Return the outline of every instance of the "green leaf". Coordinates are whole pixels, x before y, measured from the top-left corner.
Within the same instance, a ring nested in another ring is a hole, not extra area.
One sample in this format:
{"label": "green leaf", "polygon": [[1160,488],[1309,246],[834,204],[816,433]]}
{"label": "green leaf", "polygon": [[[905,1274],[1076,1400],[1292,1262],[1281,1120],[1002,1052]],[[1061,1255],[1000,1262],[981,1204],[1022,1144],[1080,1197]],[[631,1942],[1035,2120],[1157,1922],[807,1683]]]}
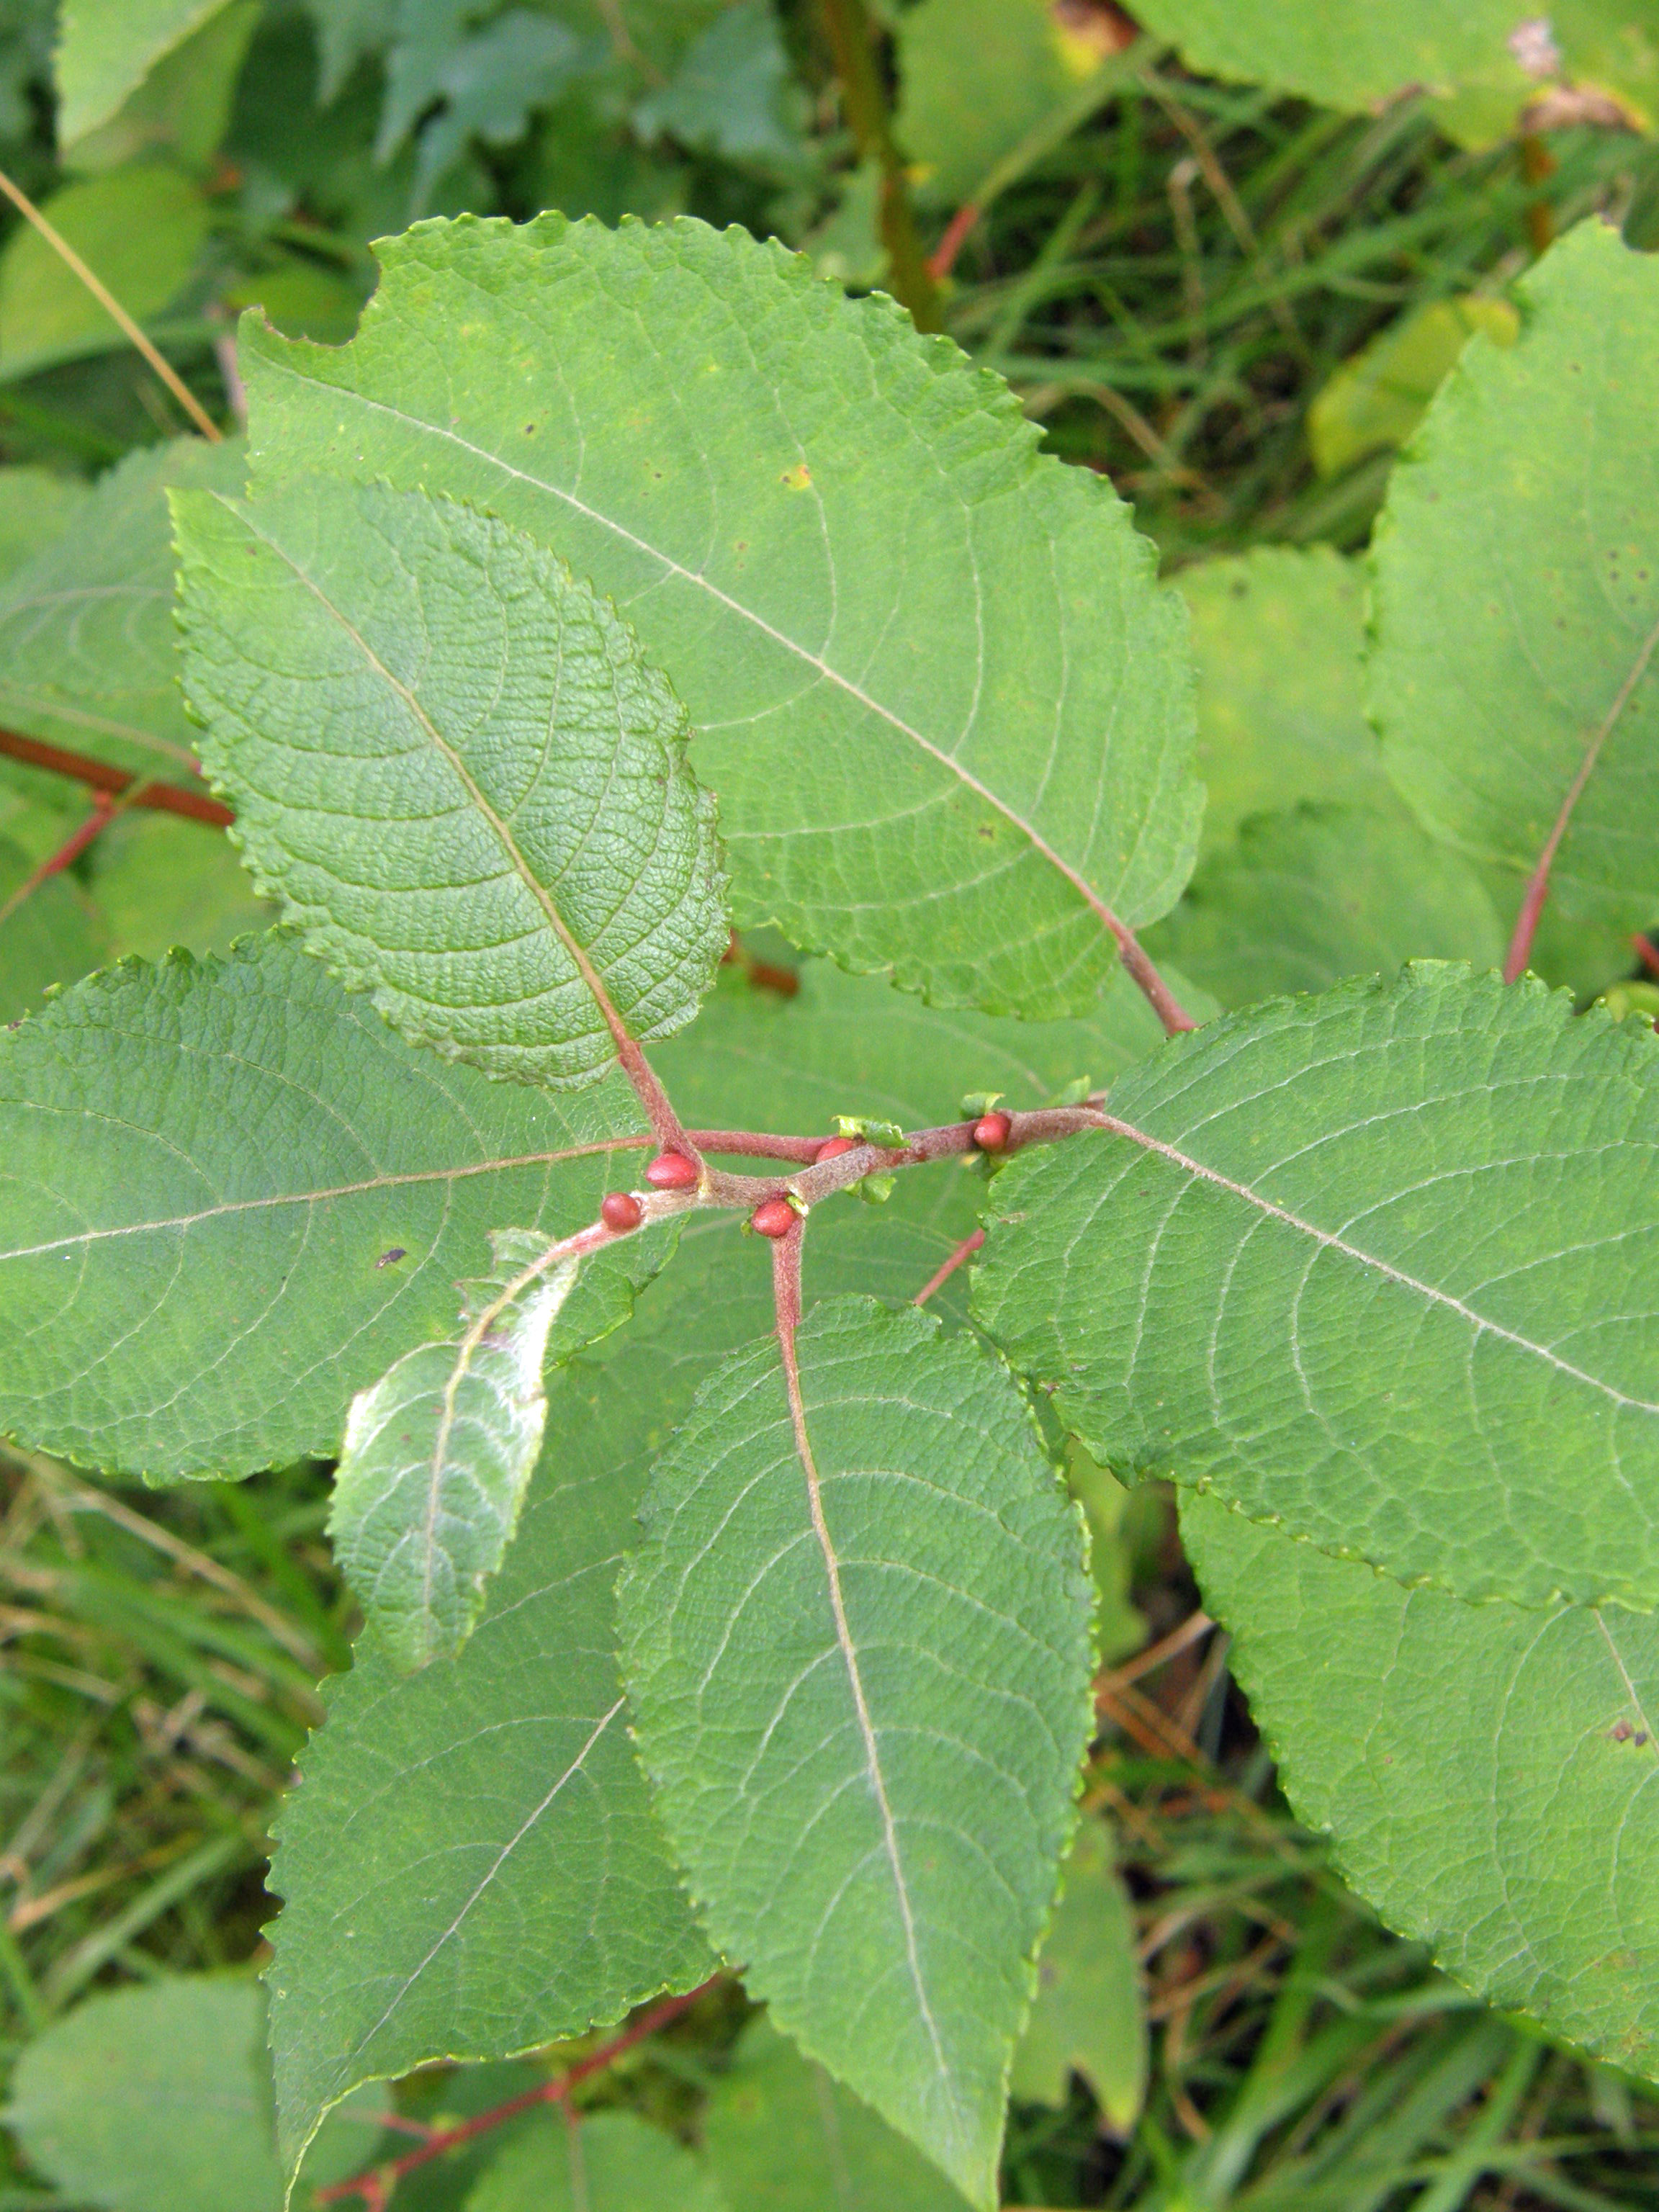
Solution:
{"label": "green leaf", "polygon": [[[8,867],[15,871],[21,855],[32,867],[57,852],[88,813],[85,788],[47,771],[32,769],[0,757],[0,840],[8,848]],[[9,877],[9,890],[16,888],[18,878],[15,872]]]}
{"label": "green leaf", "polygon": [[745,1980],[780,2026],[928,2154],[975,2204],[994,2204],[1008,2068],[1068,1830],[1078,1765],[1091,1729],[1088,1588],[1077,1511],[1064,1498],[1022,1399],[1004,1370],[967,1338],[943,1339],[931,1317],[851,1297],[817,1307],[799,1331],[798,1398],[773,1338],[735,1357],[707,1385],[655,1471],[643,1513],[647,1538],[619,1589],[622,1646],[639,1746],[666,1828],[717,1946],[746,1962]]}
{"label": "green leaf", "polygon": [[1096,1589],[1095,1645],[1099,1663],[1108,1666],[1139,1650],[1148,1639],[1148,1620],[1132,1601],[1135,1553],[1126,1524],[1133,1493],[1091,1457],[1073,1438],[1066,1441],[1066,1473],[1068,1489],[1082,1507],[1089,1531],[1090,1566]]}
{"label": "green leaf", "polygon": [[919,185],[928,198],[952,205],[969,196],[997,163],[1066,101],[1104,58],[1100,45],[1073,28],[1044,0],[927,0],[899,18],[898,46],[902,100],[896,126],[907,158],[915,165]]}
{"label": "green leaf", "polygon": [[763,2013],[746,2027],[707,2107],[703,2126],[705,2155],[730,2212],[822,2212],[832,2200],[837,2212],[963,2212],[964,2199],[908,2142],[777,2033]]}
{"label": "green leaf", "polygon": [[665,132],[689,148],[710,150],[729,160],[787,167],[801,163],[805,151],[798,118],[799,93],[792,96],[792,73],[772,0],[738,0],[722,9],[689,49],[672,82],[648,94],[635,111],[634,127],[647,139]]}
{"label": "green leaf", "polygon": [[1189,608],[1198,674],[1198,767],[1208,790],[1202,849],[1206,854],[1232,842],[1244,817],[1261,811],[1289,810],[1304,800],[1386,808],[1395,803],[1363,703],[1364,576],[1360,564],[1326,548],[1262,546],[1243,556],[1198,563],[1182,570],[1173,582]]}
{"label": "green leaf", "polygon": [[1659,2078],[1659,1899],[1650,1875],[1658,1843],[1659,1624],[1620,1609],[1466,1605],[1437,1590],[1409,1589],[1243,1520],[1211,1497],[1188,1496],[1181,1528],[1211,1607],[1235,1634],[1231,1656],[1299,1818],[1334,1835],[1341,1870],[1394,1927],[1431,1944],[1440,1962],[1458,1981],[1504,2008],[1520,2008],[1620,2065]]}
{"label": "green leaf", "polygon": [[187,696],[204,723],[203,763],[235,799],[238,836],[261,888],[270,885],[349,985],[373,989],[376,1005],[405,1036],[500,1074],[562,1087],[580,1083],[615,1063],[619,1024],[640,1039],[665,1035],[690,1020],[728,941],[712,801],[684,765],[684,713],[610,608],[526,537],[453,502],[318,478],[244,505],[205,495],[178,498]]}
{"label": "green leaf", "polygon": [[159,61],[224,6],[226,0],[64,0],[56,56],[59,141],[68,148],[113,116]]}
{"label": "green leaf", "polygon": [[742,922],[775,918],[793,940],[945,1002],[1045,1018],[1085,1012],[1116,959],[1103,910],[1134,926],[1168,909],[1188,872],[1200,799],[1189,774],[1190,714],[1180,605],[1154,586],[1151,550],[1103,480],[1041,456],[1012,395],[883,300],[849,301],[780,248],[684,221],[617,232],[547,214],[524,228],[469,219],[421,226],[382,248],[386,273],[352,346],[323,349],[244,325],[243,349],[261,483],[320,468],[471,498],[556,550],[616,601],[689,706],[700,773],[718,793]]}
{"label": "green leaf", "polygon": [[1377,544],[1371,699],[1390,775],[1427,826],[1470,854],[1514,870],[1516,888],[1559,828],[1550,896],[1568,911],[1627,928],[1644,927],[1659,913],[1659,684],[1650,661],[1659,640],[1659,545],[1650,401],[1652,360],[1659,340],[1659,268],[1597,222],[1573,231],[1521,284],[1523,334],[1510,349],[1474,343],[1436,401],[1412,452],[1396,469]]}
{"label": "green leaf", "polygon": [[179,696],[167,486],[185,484],[229,489],[240,483],[245,464],[240,447],[190,437],[130,456],[106,475],[69,526],[0,585],[0,723],[147,778],[189,782],[194,774],[194,736]]}
{"label": "green leaf", "polygon": [[598,1374],[580,1364],[552,1380],[545,1445],[514,1543],[472,1636],[453,1661],[404,1676],[373,1649],[324,1689],[329,1717],[301,1759],[301,1785],[280,1813],[271,1886],[288,1900],[275,1929],[271,2017],[282,2138],[291,2161],[327,2110],[353,2088],[439,2057],[505,2057],[611,2022],[659,1989],[692,1987],[713,1969],[669,1863],[628,1737],[616,1663],[613,1589],[661,1418],[672,1419],[672,1361],[643,1356],[629,1334]]}
{"label": "green leaf", "polygon": [[1477,969],[1500,966],[1504,945],[1491,899],[1474,865],[1447,847],[1437,845],[1395,805],[1376,814],[1357,806],[1304,806],[1293,813],[1255,816],[1243,823],[1236,844],[1202,864],[1176,912],[1150,937],[1148,949],[1161,961],[1166,953],[1226,1007],[1244,1006],[1281,992],[1320,992],[1356,972],[1378,971],[1390,977],[1411,957],[1466,960]]}
{"label": "green leaf", "polygon": [[1324,477],[1336,476],[1376,451],[1401,447],[1416,429],[1435,393],[1474,331],[1481,331],[1499,347],[1513,344],[1519,331],[1518,316],[1506,300],[1474,296],[1431,301],[1389,325],[1358,353],[1342,364],[1314,397],[1308,411],[1308,434],[1316,468]]}
{"label": "green leaf", "polygon": [[465,2212],[726,2212],[718,2191],[697,2159],[667,2134],[628,2111],[604,2110],[583,2115],[540,2114],[495,2158],[465,2199]]}
{"label": "green leaf", "polygon": [[[1199,767],[1210,793],[1202,850],[1210,863],[1194,892],[1217,878],[1216,854],[1236,845],[1242,821],[1257,811],[1291,811],[1303,801],[1357,806],[1401,826],[1380,833],[1399,846],[1413,817],[1387,777],[1378,742],[1365,719],[1364,702],[1364,575],[1361,564],[1322,548],[1261,547],[1243,556],[1194,564],[1175,580],[1191,611],[1199,675]],[[1628,935],[1567,919],[1553,903],[1547,907],[1532,959],[1536,972],[1589,998],[1629,967]],[[1477,863],[1505,940],[1520,902],[1522,878],[1489,865]],[[1411,849],[1411,876],[1439,873],[1449,863],[1427,860],[1420,842]],[[1325,966],[1328,979],[1382,957],[1363,953]],[[1246,980],[1237,987],[1241,1000],[1285,984]],[[1429,949],[1425,944],[1401,945],[1390,957]],[[1471,943],[1470,958],[1488,957]],[[1296,927],[1294,913],[1279,920]],[[1165,943],[1177,942],[1174,924]]]}
{"label": "green leaf", "polygon": [[1333,1552],[1473,1598],[1659,1602],[1659,1341],[1654,1329],[1659,1184],[1650,1166],[1659,1090],[1659,1042],[1544,993],[1427,963],[1387,986],[1367,981],[1228,1018],[1165,1048],[1115,1086],[1109,1132],[1011,1163],[993,1184],[994,1224],[975,1292],[979,1317],[1018,1367],[1054,1387],[1055,1412],[1109,1465],[1198,1485]]}
{"label": "green leaf", "polygon": [[146,155],[164,155],[199,173],[208,167],[229,121],[238,78],[263,10],[260,0],[229,0],[210,13],[196,29],[167,50],[108,120],[65,148],[65,160],[77,170],[110,169]]}
{"label": "green leaf", "polygon": [[362,303],[362,289],[342,271],[328,269],[297,252],[272,258],[268,267],[240,276],[221,289],[222,304],[234,311],[254,306],[279,330],[289,335],[310,337],[331,343],[344,343],[355,334]]}
{"label": "green leaf", "polygon": [[1484,145],[1504,136],[1522,110],[1563,75],[1615,94],[1636,128],[1650,127],[1659,104],[1659,37],[1627,0],[1560,0],[1545,15],[1528,19],[1511,0],[1462,0],[1454,8],[1439,0],[1402,0],[1384,9],[1366,0],[1310,0],[1288,7],[1280,0],[1144,0],[1134,13],[1145,27],[1176,43],[1188,65],[1201,73],[1267,86],[1348,112],[1377,109],[1409,88],[1420,88],[1433,98],[1443,125],[1465,143]]}
{"label": "green leaf", "polygon": [[[173,301],[189,279],[209,229],[210,210],[194,182],[179,169],[147,163],[71,184],[46,200],[41,212],[137,321],[148,322]],[[129,344],[119,326],[51,246],[30,226],[19,224],[0,254],[0,381],[15,380],[54,364]]]}
{"label": "green leaf", "polygon": [[1146,2092],[1148,2052],[1146,2013],[1133,1909],[1115,1869],[1110,1833],[1100,1819],[1083,1820],[1065,1870],[1061,1896],[1039,1957],[1037,2000],[1016,2057],[1011,2087],[1014,2096],[1054,2106],[1066,2104],[1071,2072],[1082,2075],[1115,2134],[1126,2136],[1138,2118]]}
{"label": "green leaf", "polygon": [[[79,1462],[167,1480],[182,1474],[239,1474],[337,1447],[349,1400],[409,1347],[452,1333],[457,1281],[485,1264],[489,1229],[514,1220],[555,1237],[587,1224],[609,1182],[633,1182],[643,1121],[621,1077],[569,1099],[501,1085],[403,1046],[362,999],[348,997],[283,932],[241,944],[228,961],[126,963],[64,995],[0,1044],[0,1367],[6,1431]],[[580,1296],[611,1299],[613,1321],[662,1254],[661,1230],[622,1242],[586,1268]]]}
{"label": "green leaf", "polygon": [[276,918],[274,908],[258,898],[229,838],[210,827],[157,811],[131,811],[118,817],[102,831],[88,852],[88,868],[94,896],[112,932],[117,954],[135,953],[155,961],[177,945],[198,955],[228,951],[236,938],[269,927]]}
{"label": "green leaf", "polygon": [[12,1023],[33,1009],[49,987],[76,981],[108,956],[108,930],[96,908],[69,878],[58,873],[29,889],[36,862],[9,838],[0,837],[0,1023]]}
{"label": "green leaf", "polygon": [[498,1569],[516,1527],[526,1488],[541,1447],[546,1414],[543,1369],[550,1332],[576,1279],[580,1263],[574,1257],[550,1263],[548,1240],[520,1231],[496,1231],[490,1237],[495,1273],[472,1286],[459,1336],[408,1352],[350,1407],[337,1474],[328,1528],[337,1562],[363,1604],[370,1633],[401,1672],[459,1648],[476,1623],[487,1578]]}
{"label": "green leaf", "polygon": [[380,51],[392,36],[398,10],[398,0],[306,0],[313,21],[319,49],[320,71],[317,97],[322,105],[332,104],[360,59]]}
{"label": "green leaf", "polygon": [[[33,2166],[73,2200],[120,2212],[281,2212],[284,2191],[272,2136],[270,2069],[264,2045],[264,2000],[258,1985],[241,1978],[201,1976],[163,1979],[95,1995],[53,2022],[22,2051],[4,2118]],[[307,2183],[323,2186],[371,2163],[380,2136],[380,2099],[361,2110],[341,2112],[319,2139],[304,2170]]]}
{"label": "green leaf", "polygon": [[91,487],[82,479],[39,465],[0,466],[0,583],[66,531],[92,495]]}
{"label": "green leaf", "polygon": [[[447,21],[434,21],[433,42],[417,57],[407,44],[395,50],[388,73],[387,103],[377,152],[385,160],[420,113],[441,98],[445,106],[420,128],[411,214],[423,214],[443,173],[464,157],[474,139],[503,147],[524,137],[532,109],[549,105],[579,76],[610,54],[585,45],[562,23],[517,8],[471,37],[462,36],[453,8]],[[414,58],[414,69],[398,67]]]}

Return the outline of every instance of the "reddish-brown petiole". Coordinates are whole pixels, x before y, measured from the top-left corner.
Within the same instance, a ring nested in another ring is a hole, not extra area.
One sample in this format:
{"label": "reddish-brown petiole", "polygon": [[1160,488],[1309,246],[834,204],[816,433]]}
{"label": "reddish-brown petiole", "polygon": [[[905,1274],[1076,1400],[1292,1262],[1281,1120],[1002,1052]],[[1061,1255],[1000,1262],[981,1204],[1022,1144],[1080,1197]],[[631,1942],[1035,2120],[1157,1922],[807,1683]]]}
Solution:
{"label": "reddish-brown petiole", "polygon": [[0,905],[0,924],[3,924],[47,878],[68,868],[94,842],[117,812],[116,803],[109,795],[101,793],[95,799],[92,811],[55,851],[40,862],[14,893]]}
{"label": "reddish-brown petiole", "polygon": [[955,1272],[982,1246],[986,1239],[986,1232],[982,1226],[976,1228],[964,1237],[913,1299],[912,1303],[918,1306],[925,1304]]}
{"label": "reddish-brown petiole", "polygon": [[572,2091],[644,2039],[665,2027],[690,2007],[720,1978],[717,1974],[690,1992],[665,1999],[562,2075],[451,2128],[431,2131],[416,2148],[369,2172],[317,2191],[316,2202],[321,2206],[356,2197],[369,2212],[383,2212],[398,2181],[406,2174],[526,2111],[545,2104],[567,2103]]}

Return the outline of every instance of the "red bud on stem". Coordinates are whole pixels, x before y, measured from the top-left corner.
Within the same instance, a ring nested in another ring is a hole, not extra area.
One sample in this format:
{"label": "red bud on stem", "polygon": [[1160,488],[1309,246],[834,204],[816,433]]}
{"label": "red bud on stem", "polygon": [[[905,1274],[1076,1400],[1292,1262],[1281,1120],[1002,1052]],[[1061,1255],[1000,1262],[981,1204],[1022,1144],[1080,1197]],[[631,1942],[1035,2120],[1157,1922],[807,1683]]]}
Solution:
{"label": "red bud on stem", "polygon": [[652,1159],[645,1168],[645,1180],[655,1189],[677,1191],[695,1188],[699,1180],[696,1165],[683,1153],[667,1150]]}

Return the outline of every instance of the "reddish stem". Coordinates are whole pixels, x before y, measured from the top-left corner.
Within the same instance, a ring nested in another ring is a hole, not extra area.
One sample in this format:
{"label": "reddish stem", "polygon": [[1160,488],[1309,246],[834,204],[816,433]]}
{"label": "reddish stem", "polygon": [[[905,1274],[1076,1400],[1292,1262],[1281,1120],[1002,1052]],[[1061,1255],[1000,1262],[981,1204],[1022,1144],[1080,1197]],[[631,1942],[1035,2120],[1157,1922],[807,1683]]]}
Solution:
{"label": "reddish stem", "polygon": [[1123,965],[1157,1013],[1168,1035],[1171,1036],[1194,1030],[1199,1025],[1176,999],[1133,932],[1122,924],[1114,927]]}
{"label": "reddish stem", "polygon": [[1595,770],[1605,743],[1641,679],[1659,641],[1659,624],[1656,624],[1644,641],[1632,666],[1602,720],[1590,738],[1526,889],[1502,973],[1504,983],[1513,983],[1525,972],[1536,930],[1548,893],[1552,867],[1577,805]]}
{"label": "reddish stem", "polygon": [[144,781],[99,760],[0,728],[0,755],[80,782],[94,789],[123,798],[127,807],[166,811],[223,828],[234,819],[231,810],[204,793],[165,782]]}
{"label": "reddish stem", "polygon": [[316,2202],[321,2206],[356,2196],[369,2212],[382,2212],[398,2183],[405,2174],[526,2111],[550,2103],[564,2103],[579,2084],[612,2064],[617,2058],[683,2014],[720,1978],[715,1975],[690,1992],[665,1999],[567,2073],[451,2128],[434,2131],[417,2148],[368,2173],[317,2191]]}
{"label": "reddish stem", "polygon": [[1644,933],[1638,932],[1632,934],[1632,949],[1650,973],[1659,976],[1659,950]]}
{"label": "reddish stem", "polygon": [[982,1226],[976,1228],[964,1238],[915,1296],[912,1303],[918,1306],[924,1304],[942,1285],[986,1241],[986,1231]]}
{"label": "reddish stem", "polygon": [[963,204],[952,217],[927,264],[928,271],[935,282],[942,282],[950,273],[960,249],[979,221],[982,211],[976,203],[970,201]]}
{"label": "reddish stem", "polygon": [[0,908],[0,924],[7,921],[46,880],[69,867],[87,849],[112,819],[116,811],[115,802],[109,795],[100,793],[91,812],[60,846],[36,866],[18,890]]}
{"label": "reddish stem", "polygon": [[726,1130],[698,1130],[686,1133],[702,1152],[732,1156],[773,1158],[806,1164],[813,1163],[826,1140],[823,1136],[806,1137]]}

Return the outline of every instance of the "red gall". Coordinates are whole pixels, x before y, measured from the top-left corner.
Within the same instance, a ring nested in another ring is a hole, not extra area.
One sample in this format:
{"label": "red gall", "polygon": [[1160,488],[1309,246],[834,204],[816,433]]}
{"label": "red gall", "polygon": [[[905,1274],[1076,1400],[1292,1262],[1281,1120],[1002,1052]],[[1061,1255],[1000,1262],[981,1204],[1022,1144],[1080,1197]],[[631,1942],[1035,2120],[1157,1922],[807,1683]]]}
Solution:
{"label": "red gall", "polygon": [[655,1189],[671,1191],[695,1188],[698,1182],[698,1170],[692,1160],[678,1152],[666,1151],[652,1159],[645,1168],[645,1180]]}
{"label": "red gall", "polygon": [[994,1152],[1005,1147],[1012,1131],[1010,1115],[997,1110],[985,1115],[975,1123],[973,1133],[974,1142],[981,1152]]}

